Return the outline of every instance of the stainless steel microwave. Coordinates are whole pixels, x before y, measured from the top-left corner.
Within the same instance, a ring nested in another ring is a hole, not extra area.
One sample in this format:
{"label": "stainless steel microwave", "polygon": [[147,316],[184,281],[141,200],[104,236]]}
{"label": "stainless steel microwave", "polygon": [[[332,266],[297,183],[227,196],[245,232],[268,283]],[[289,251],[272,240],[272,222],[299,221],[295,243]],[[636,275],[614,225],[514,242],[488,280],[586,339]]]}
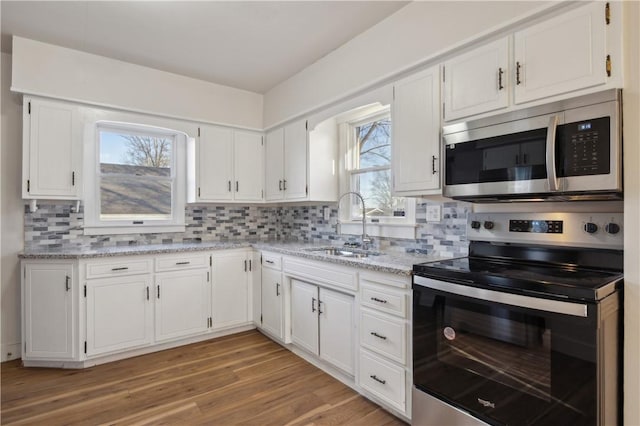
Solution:
{"label": "stainless steel microwave", "polygon": [[622,135],[621,90],[614,89],[482,119],[452,124],[443,128],[445,177],[444,196],[473,202],[586,200],[622,199]]}

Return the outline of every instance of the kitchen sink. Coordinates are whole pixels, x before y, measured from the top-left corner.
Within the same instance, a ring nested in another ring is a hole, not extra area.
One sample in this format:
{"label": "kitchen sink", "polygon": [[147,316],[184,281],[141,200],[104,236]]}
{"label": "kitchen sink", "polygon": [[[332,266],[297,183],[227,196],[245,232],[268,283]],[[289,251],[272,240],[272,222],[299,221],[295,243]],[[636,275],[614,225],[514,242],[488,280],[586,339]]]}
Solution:
{"label": "kitchen sink", "polygon": [[315,252],[332,256],[344,257],[349,258],[366,258],[370,256],[377,256],[381,253],[376,252],[361,250],[345,249],[333,247],[326,247],[324,248],[319,248],[307,249],[307,251]]}

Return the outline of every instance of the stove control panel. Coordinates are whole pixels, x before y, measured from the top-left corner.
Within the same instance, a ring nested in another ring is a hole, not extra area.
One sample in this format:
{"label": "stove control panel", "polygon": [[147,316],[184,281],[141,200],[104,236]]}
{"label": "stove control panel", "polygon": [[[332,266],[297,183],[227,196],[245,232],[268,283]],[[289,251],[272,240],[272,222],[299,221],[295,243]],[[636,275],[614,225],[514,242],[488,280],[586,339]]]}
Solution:
{"label": "stove control panel", "polygon": [[559,220],[509,220],[509,232],[514,232],[546,233],[563,234],[563,221]]}
{"label": "stove control panel", "polygon": [[622,213],[602,213],[598,212],[588,213],[555,213],[547,212],[525,213],[521,212],[503,213],[476,212],[468,215],[466,234],[468,240],[507,243],[516,243],[565,246],[622,249],[624,232],[623,224],[624,222]]}

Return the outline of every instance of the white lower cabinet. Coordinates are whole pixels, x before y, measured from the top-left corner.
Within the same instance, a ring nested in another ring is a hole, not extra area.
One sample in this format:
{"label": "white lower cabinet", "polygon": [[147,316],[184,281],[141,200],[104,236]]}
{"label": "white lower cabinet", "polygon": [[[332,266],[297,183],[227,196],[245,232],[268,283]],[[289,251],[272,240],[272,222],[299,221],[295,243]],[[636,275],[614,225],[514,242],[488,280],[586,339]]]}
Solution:
{"label": "white lower cabinet", "polygon": [[247,323],[250,321],[249,314],[249,274],[253,268],[253,263],[246,251],[222,253],[215,253],[212,258],[212,272],[213,276],[212,291],[212,323],[214,329],[225,328]]}
{"label": "white lower cabinet", "polygon": [[25,343],[23,357],[29,359],[51,358],[64,359],[70,359],[74,358],[75,336],[73,329],[76,309],[73,300],[77,291],[76,279],[74,279],[74,265],[70,263],[26,263],[24,267],[24,279],[22,287],[23,313],[23,339]]}
{"label": "white lower cabinet", "polygon": [[354,347],[353,343],[354,329],[354,297],[301,281],[293,279],[291,285],[292,342],[309,351],[344,371],[350,374],[354,374]]}
{"label": "white lower cabinet", "polygon": [[284,290],[281,267],[281,257],[273,254],[263,253],[262,267],[261,304],[259,327],[273,337],[281,341],[285,341],[284,294]]}
{"label": "white lower cabinet", "polygon": [[172,340],[178,338],[206,332],[209,328],[211,307],[210,302],[210,273],[208,268],[185,271],[156,274],[156,285],[153,294],[155,301],[155,341]]}
{"label": "white lower cabinet", "polygon": [[150,294],[152,287],[151,276],[145,275],[88,280],[86,286],[86,356],[91,356],[114,352],[149,345],[153,342],[154,335],[153,328],[153,301]]}
{"label": "white lower cabinet", "polygon": [[406,372],[404,368],[389,362],[362,349],[360,353],[360,386],[366,390],[402,412],[405,412],[406,408],[405,404],[406,398]]}

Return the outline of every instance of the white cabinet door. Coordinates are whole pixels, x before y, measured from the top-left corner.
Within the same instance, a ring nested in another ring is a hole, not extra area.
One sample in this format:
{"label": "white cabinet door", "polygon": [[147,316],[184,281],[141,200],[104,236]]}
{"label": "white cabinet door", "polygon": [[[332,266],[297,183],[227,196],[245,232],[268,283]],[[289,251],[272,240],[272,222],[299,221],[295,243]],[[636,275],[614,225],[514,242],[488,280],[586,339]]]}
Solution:
{"label": "white cabinet door", "polygon": [[213,277],[212,288],[212,314],[213,328],[222,328],[249,323],[248,268],[248,261],[246,252],[240,253],[215,253],[212,258],[212,273]]}
{"label": "white cabinet door", "polygon": [[155,299],[155,341],[161,341],[170,340],[186,336],[200,334],[207,331],[210,311],[210,298],[209,269],[197,269],[196,270],[162,273],[156,275],[156,285],[154,293]]}
{"label": "white cabinet door", "polygon": [[284,178],[283,187],[285,195],[285,199],[290,200],[301,199],[305,199],[307,195],[307,134],[306,121],[303,120],[292,123],[284,128]]}
{"label": "white cabinet door", "polygon": [[439,67],[436,66],[398,82],[394,86],[394,99],[392,112],[393,132],[392,156],[393,186],[394,192],[412,194],[439,192],[441,187],[440,122]]}
{"label": "white cabinet door", "polygon": [[354,348],[355,344],[354,333],[354,297],[323,288],[319,288],[319,300],[320,356],[323,359],[350,374],[354,374]]}
{"label": "white cabinet door", "polygon": [[606,66],[606,47],[605,2],[594,2],[515,33],[515,65],[516,69],[515,98],[517,104],[607,83]]}
{"label": "white cabinet door", "polygon": [[284,196],[283,188],[284,158],[284,129],[280,128],[266,134],[265,142],[265,200],[270,201],[282,200]]}
{"label": "white cabinet door", "polygon": [[251,288],[250,295],[251,305],[250,320],[260,328],[261,307],[262,299],[262,292],[261,288],[262,282],[262,274],[260,265],[261,259],[261,253],[257,251],[253,251],[250,255],[252,260],[250,271],[250,284]]}
{"label": "white cabinet door", "polygon": [[74,349],[76,345],[73,330],[74,307],[73,296],[76,291],[72,281],[73,275],[73,265],[68,263],[25,264],[25,276],[22,293],[24,310],[23,336],[26,344],[24,358],[29,359],[45,358],[50,359],[72,359],[74,355]]}
{"label": "white cabinet door", "polygon": [[119,351],[151,344],[153,340],[153,290],[150,275],[145,275],[89,280],[87,282],[86,310],[87,320],[87,356]]}
{"label": "white cabinet door", "polygon": [[507,107],[509,103],[508,91],[509,61],[509,38],[505,37],[451,59],[444,64],[444,119],[448,121],[486,112],[502,109]]}
{"label": "white cabinet door", "polygon": [[233,196],[232,188],[233,172],[233,155],[232,132],[230,129],[212,126],[201,126],[200,131],[200,136],[197,146],[198,171],[197,194],[198,201],[207,201],[232,200]]}
{"label": "white cabinet door", "polygon": [[262,267],[261,306],[261,328],[279,339],[284,339],[284,324],[283,320],[284,302],[282,279],[282,275],[281,271]]}
{"label": "white cabinet door", "polygon": [[237,201],[261,201],[263,189],[263,166],[262,145],[263,137],[261,134],[241,131],[234,131],[234,199]]}
{"label": "white cabinet door", "polygon": [[64,103],[30,98],[26,98],[23,113],[24,127],[24,146],[26,150],[22,153],[28,158],[24,163],[25,184],[23,198],[33,198],[76,199],[80,197],[81,187],[80,183],[82,164],[81,142],[82,138],[82,125],[79,107]]}
{"label": "white cabinet door", "polygon": [[298,280],[291,280],[291,334],[292,342],[314,354],[319,354],[319,349],[318,296],[318,287]]}

